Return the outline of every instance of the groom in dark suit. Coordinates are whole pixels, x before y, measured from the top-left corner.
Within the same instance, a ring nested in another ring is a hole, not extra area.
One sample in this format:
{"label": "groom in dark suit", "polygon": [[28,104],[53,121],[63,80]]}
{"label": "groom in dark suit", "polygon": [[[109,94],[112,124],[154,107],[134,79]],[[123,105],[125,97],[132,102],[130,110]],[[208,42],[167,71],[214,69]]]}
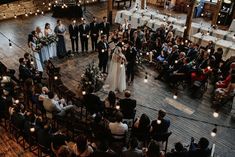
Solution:
{"label": "groom in dark suit", "polygon": [[123,114],[123,118],[125,119],[129,119],[133,118],[134,114],[135,116],[136,100],[130,98],[131,94],[130,91],[125,91],[125,98],[120,100],[119,102],[120,104],[120,110]]}
{"label": "groom in dark suit", "polygon": [[83,53],[85,48],[87,53],[88,49],[88,45],[89,31],[89,25],[86,24],[86,20],[84,19],[83,18],[83,23],[80,25],[79,26],[80,37],[82,49],[82,51]]}
{"label": "groom in dark suit", "polygon": [[[127,81],[128,83],[133,83],[135,71],[134,72],[136,61],[137,50],[133,45],[133,43],[129,42],[131,43],[127,44],[128,46],[127,50],[125,54],[125,55],[127,62],[126,71],[127,77]],[[129,81],[130,79],[130,82]]]}
{"label": "groom in dark suit", "polygon": [[99,67],[100,71],[103,71],[103,73],[106,73],[106,69],[108,61],[108,45],[106,37],[106,35],[103,35],[102,34],[101,39],[98,44],[97,46],[98,52],[99,63]]}
{"label": "groom in dark suit", "polygon": [[72,20],[74,21],[69,25],[69,31],[72,47],[72,51],[75,52],[75,48],[74,45],[76,45],[76,52],[78,52],[78,35],[79,29],[76,23],[76,20]]}

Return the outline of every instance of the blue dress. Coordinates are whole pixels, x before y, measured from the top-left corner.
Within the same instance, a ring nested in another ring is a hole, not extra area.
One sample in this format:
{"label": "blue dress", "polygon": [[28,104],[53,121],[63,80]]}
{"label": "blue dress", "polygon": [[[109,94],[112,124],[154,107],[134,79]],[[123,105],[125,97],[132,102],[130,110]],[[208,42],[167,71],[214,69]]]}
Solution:
{"label": "blue dress", "polygon": [[60,26],[57,25],[54,30],[55,34],[57,34],[58,39],[57,46],[57,54],[59,58],[61,58],[65,56],[67,52],[66,51],[65,41],[63,33],[65,33],[66,29],[64,25],[60,25]]}

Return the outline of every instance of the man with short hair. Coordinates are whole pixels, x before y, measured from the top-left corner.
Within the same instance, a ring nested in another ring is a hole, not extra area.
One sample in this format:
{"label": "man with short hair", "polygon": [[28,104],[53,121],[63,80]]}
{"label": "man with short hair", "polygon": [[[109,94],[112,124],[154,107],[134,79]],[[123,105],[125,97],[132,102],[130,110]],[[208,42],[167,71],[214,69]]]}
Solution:
{"label": "man with short hair", "polygon": [[107,42],[109,38],[110,24],[107,20],[107,17],[104,16],[103,18],[103,22],[100,23],[100,28],[101,34],[108,36],[107,37]]}
{"label": "man with short hair", "polygon": [[84,50],[85,48],[87,53],[88,51],[88,44],[89,32],[90,30],[89,25],[86,24],[86,20],[84,19],[83,18],[83,23],[80,25],[79,26],[80,37],[82,50],[82,53],[84,53]]}
{"label": "man with short hair", "polygon": [[126,92],[125,90],[125,98],[120,100],[119,102],[120,104],[120,111],[122,112],[124,119],[129,119],[133,118],[133,117],[135,113],[136,104],[136,100],[130,98],[131,96],[131,92],[127,90]]}
{"label": "man with short hair", "polygon": [[90,32],[92,47],[92,51],[96,50],[97,48],[97,42],[99,35],[99,24],[97,22],[96,17],[93,17],[93,20],[90,24]]}
{"label": "man with short hair", "polygon": [[78,35],[79,29],[76,23],[76,20],[73,20],[71,24],[69,26],[69,31],[72,47],[72,51],[75,52],[75,44],[76,46],[76,52],[78,52]]}

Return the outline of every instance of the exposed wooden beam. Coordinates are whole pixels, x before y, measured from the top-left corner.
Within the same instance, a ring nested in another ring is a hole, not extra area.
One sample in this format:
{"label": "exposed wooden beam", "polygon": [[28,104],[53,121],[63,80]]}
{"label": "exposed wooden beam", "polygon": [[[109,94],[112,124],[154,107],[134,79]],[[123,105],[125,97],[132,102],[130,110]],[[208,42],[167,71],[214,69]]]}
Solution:
{"label": "exposed wooden beam", "polygon": [[213,16],[211,24],[214,25],[216,25],[218,20],[219,15],[222,5],[222,0],[218,0],[216,5],[216,9]]}
{"label": "exposed wooden beam", "polygon": [[189,37],[189,35],[191,27],[192,20],[194,11],[195,10],[196,0],[190,0],[189,4],[187,5],[188,9],[187,17],[186,20],[185,27],[186,27],[184,31],[184,36],[182,37],[187,38]]}

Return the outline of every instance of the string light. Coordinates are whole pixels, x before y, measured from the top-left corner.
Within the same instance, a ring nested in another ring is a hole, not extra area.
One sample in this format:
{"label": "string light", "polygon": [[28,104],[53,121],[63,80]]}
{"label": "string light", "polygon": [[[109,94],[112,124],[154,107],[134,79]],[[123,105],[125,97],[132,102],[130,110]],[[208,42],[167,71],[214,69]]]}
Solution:
{"label": "string light", "polygon": [[30,16],[32,13],[31,9],[29,12]]}
{"label": "string light", "polygon": [[42,10],[41,12],[42,16],[44,13]]}
{"label": "string light", "polygon": [[4,76],[2,77],[5,82],[7,80],[7,76]]}
{"label": "string light", "polygon": [[157,119],[157,124],[161,124],[161,120],[159,119]]}
{"label": "string light", "polygon": [[47,4],[50,6],[51,6],[51,3]]}
{"label": "string light", "polygon": [[54,80],[58,80],[58,76],[54,76]]}
{"label": "string light", "polygon": [[148,81],[148,73],[146,71],[145,80],[144,78],[144,83],[147,83]]}
{"label": "string light", "polygon": [[37,8],[36,12],[40,12],[41,11]]}
{"label": "string light", "polygon": [[17,17],[15,13],[14,16],[15,20]]}
{"label": "string light", "polygon": [[15,103],[18,104],[19,102],[18,98],[16,101],[15,99]]}
{"label": "string light", "polygon": [[217,133],[217,125],[214,126],[216,127],[212,130],[211,135],[213,137],[215,137]]}
{"label": "string light", "polygon": [[184,29],[188,28],[186,27],[188,26],[184,26]]}
{"label": "string light", "polygon": [[49,8],[48,6],[48,10],[51,10],[50,6]]}
{"label": "string light", "polygon": [[204,15],[202,12],[201,16],[203,17]]}
{"label": "string light", "polygon": [[25,13],[25,16],[28,17],[28,15],[29,14]]}
{"label": "string light", "polygon": [[207,52],[210,53],[211,51],[211,49],[208,49]]}
{"label": "string light", "polygon": [[3,16],[4,20],[6,17],[5,13]]}
{"label": "string light", "polygon": [[207,31],[207,35],[210,35],[210,33],[211,32]]}
{"label": "string light", "polygon": [[36,17],[38,15],[36,11],[35,14]]}
{"label": "string light", "polygon": [[123,65],[123,62],[121,62],[120,66],[122,69]]}
{"label": "string light", "polygon": [[35,132],[35,127],[31,127],[30,130],[30,132]]}

